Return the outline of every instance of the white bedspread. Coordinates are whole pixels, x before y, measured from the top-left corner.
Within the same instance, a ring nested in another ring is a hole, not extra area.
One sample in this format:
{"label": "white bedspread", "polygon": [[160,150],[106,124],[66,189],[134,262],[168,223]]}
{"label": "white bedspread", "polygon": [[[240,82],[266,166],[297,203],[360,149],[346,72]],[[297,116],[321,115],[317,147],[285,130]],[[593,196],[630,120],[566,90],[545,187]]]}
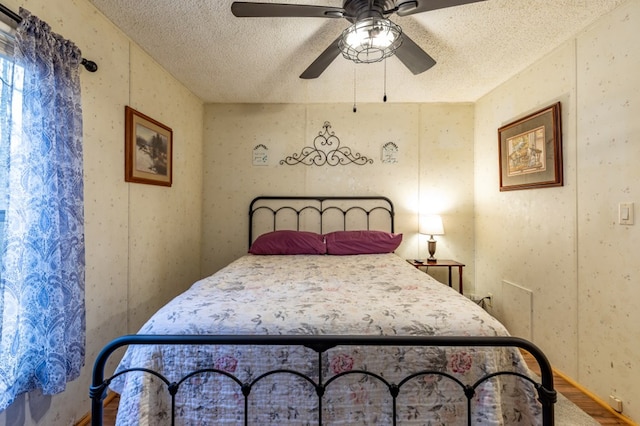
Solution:
{"label": "white bedspread", "polygon": [[[432,279],[394,254],[347,256],[244,256],[217,273],[198,282],[157,312],[140,330],[140,334],[240,334],[415,335],[484,336],[508,335],[503,326],[478,306],[448,287]],[[365,369],[395,382],[413,372],[426,369],[443,371],[468,384],[490,372],[506,369],[526,374],[528,370],[517,350],[485,348],[366,348],[340,347],[329,350],[323,364],[325,379],[344,370]],[[175,381],[197,368],[216,367],[233,374],[243,381],[250,381],[265,371],[286,366],[312,375],[317,361],[316,353],[306,348],[276,347],[131,346],[118,368],[142,367],[155,369]],[[198,376],[181,386],[178,396],[176,425],[241,424],[244,410],[242,391],[227,378]],[[426,376],[411,381],[398,396],[398,424],[466,425],[466,399],[451,381],[435,376]],[[253,390],[250,397],[249,424],[317,424],[317,400],[314,387],[290,375],[271,379]],[[323,400],[323,424],[392,424],[389,392],[375,381],[363,376],[334,382]],[[540,409],[532,386],[517,378],[501,376],[479,387],[473,399],[473,424],[540,424]],[[112,383],[112,389],[121,394],[117,424],[168,424],[170,400],[163,383],[149,374],[131,373]]]}

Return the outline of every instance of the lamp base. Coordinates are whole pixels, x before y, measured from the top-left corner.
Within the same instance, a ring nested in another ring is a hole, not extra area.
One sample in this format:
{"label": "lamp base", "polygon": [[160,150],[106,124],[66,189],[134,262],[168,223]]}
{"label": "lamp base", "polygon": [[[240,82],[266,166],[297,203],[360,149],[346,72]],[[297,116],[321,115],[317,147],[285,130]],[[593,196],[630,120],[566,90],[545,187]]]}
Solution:
{"label": "lamp base", "polygon": [[430,256],[427,260],[427,262],[436,262],[437,260],[434,256],[434,255],[436,251],[436,240],[435,240],[432,235],[431,237],[428,241],[428,249]]}

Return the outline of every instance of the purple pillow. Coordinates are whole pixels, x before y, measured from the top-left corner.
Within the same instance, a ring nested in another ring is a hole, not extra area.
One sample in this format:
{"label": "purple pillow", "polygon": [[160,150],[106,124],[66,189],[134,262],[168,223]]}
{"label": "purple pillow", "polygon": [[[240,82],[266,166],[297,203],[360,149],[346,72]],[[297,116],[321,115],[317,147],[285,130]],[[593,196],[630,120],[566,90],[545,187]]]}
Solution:
{"label": "purple pillow", "polygon": [[303,231],[283,230],[279,230],[260,235],[253,243],[249,249],[249,253],[260,255],[285,255],[308,254],[326,254],[326,247],[323,236],[316,233]]}
{"label": "purple pillow", "polygon": [[336,255],[391,253],[399,246],[402,240],[402,234],[395,234],[382,231],[369,231],[364,230],[360,231],[337,231],[325,235],[327,254]]}

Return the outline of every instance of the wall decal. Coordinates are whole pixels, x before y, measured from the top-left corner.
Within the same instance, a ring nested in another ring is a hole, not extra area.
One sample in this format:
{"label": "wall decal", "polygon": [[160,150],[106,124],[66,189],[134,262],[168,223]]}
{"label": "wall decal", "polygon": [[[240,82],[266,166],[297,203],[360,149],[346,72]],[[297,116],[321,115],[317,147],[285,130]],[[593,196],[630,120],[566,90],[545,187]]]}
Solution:
{"label": "wall decal", "polygon": [[398,163],[398,146],[393,142],[388,142],[382,146],[382,163],[389,164]]}
{"label": "wall decal", "polygon": [[264,166],[268,165],[268,149],[264,144],[259,144],[254,147],[252,154],[252,161],[254,166]]}
{"label": "wall decal", "polygon": [[353,154],[349,147],[340,146],[340,140],[333,131],[330,131],[331,125],[327,120],[323,126],[323,128],[314,139],[313,146],[304,147],[299,154],[295,153],[280,161],[281,165],[285,164],[290,165],[300,164],[322,166],[326,164],[332,166],[352,164],[361,165],[372,164],[373,160],[361,155],[358,153]]}

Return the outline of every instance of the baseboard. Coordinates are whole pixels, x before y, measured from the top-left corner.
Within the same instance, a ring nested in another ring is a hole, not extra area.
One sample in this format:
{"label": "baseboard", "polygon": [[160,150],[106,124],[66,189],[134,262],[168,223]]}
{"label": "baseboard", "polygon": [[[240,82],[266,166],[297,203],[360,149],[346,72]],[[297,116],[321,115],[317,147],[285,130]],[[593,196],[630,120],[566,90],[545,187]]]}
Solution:
{"label": "baseboard", "polygon": [[[89,426],[91,423],[91,412],[88,412],[79,420],[75,423],[75,426]],[[116,397],[116,393],[110,392],[107,396],[103,401],[103,407],[107,405]]]}
{"label": "baseboard", "polygon": [[600,398],[568,376],[560,371],[553,368],[554,373],[569,383],[596,403],[605,409],[621,421],[629,425],[634,426],[638,426],[636,423],[622,414],[616,411],[612,408],[604,401]]}

